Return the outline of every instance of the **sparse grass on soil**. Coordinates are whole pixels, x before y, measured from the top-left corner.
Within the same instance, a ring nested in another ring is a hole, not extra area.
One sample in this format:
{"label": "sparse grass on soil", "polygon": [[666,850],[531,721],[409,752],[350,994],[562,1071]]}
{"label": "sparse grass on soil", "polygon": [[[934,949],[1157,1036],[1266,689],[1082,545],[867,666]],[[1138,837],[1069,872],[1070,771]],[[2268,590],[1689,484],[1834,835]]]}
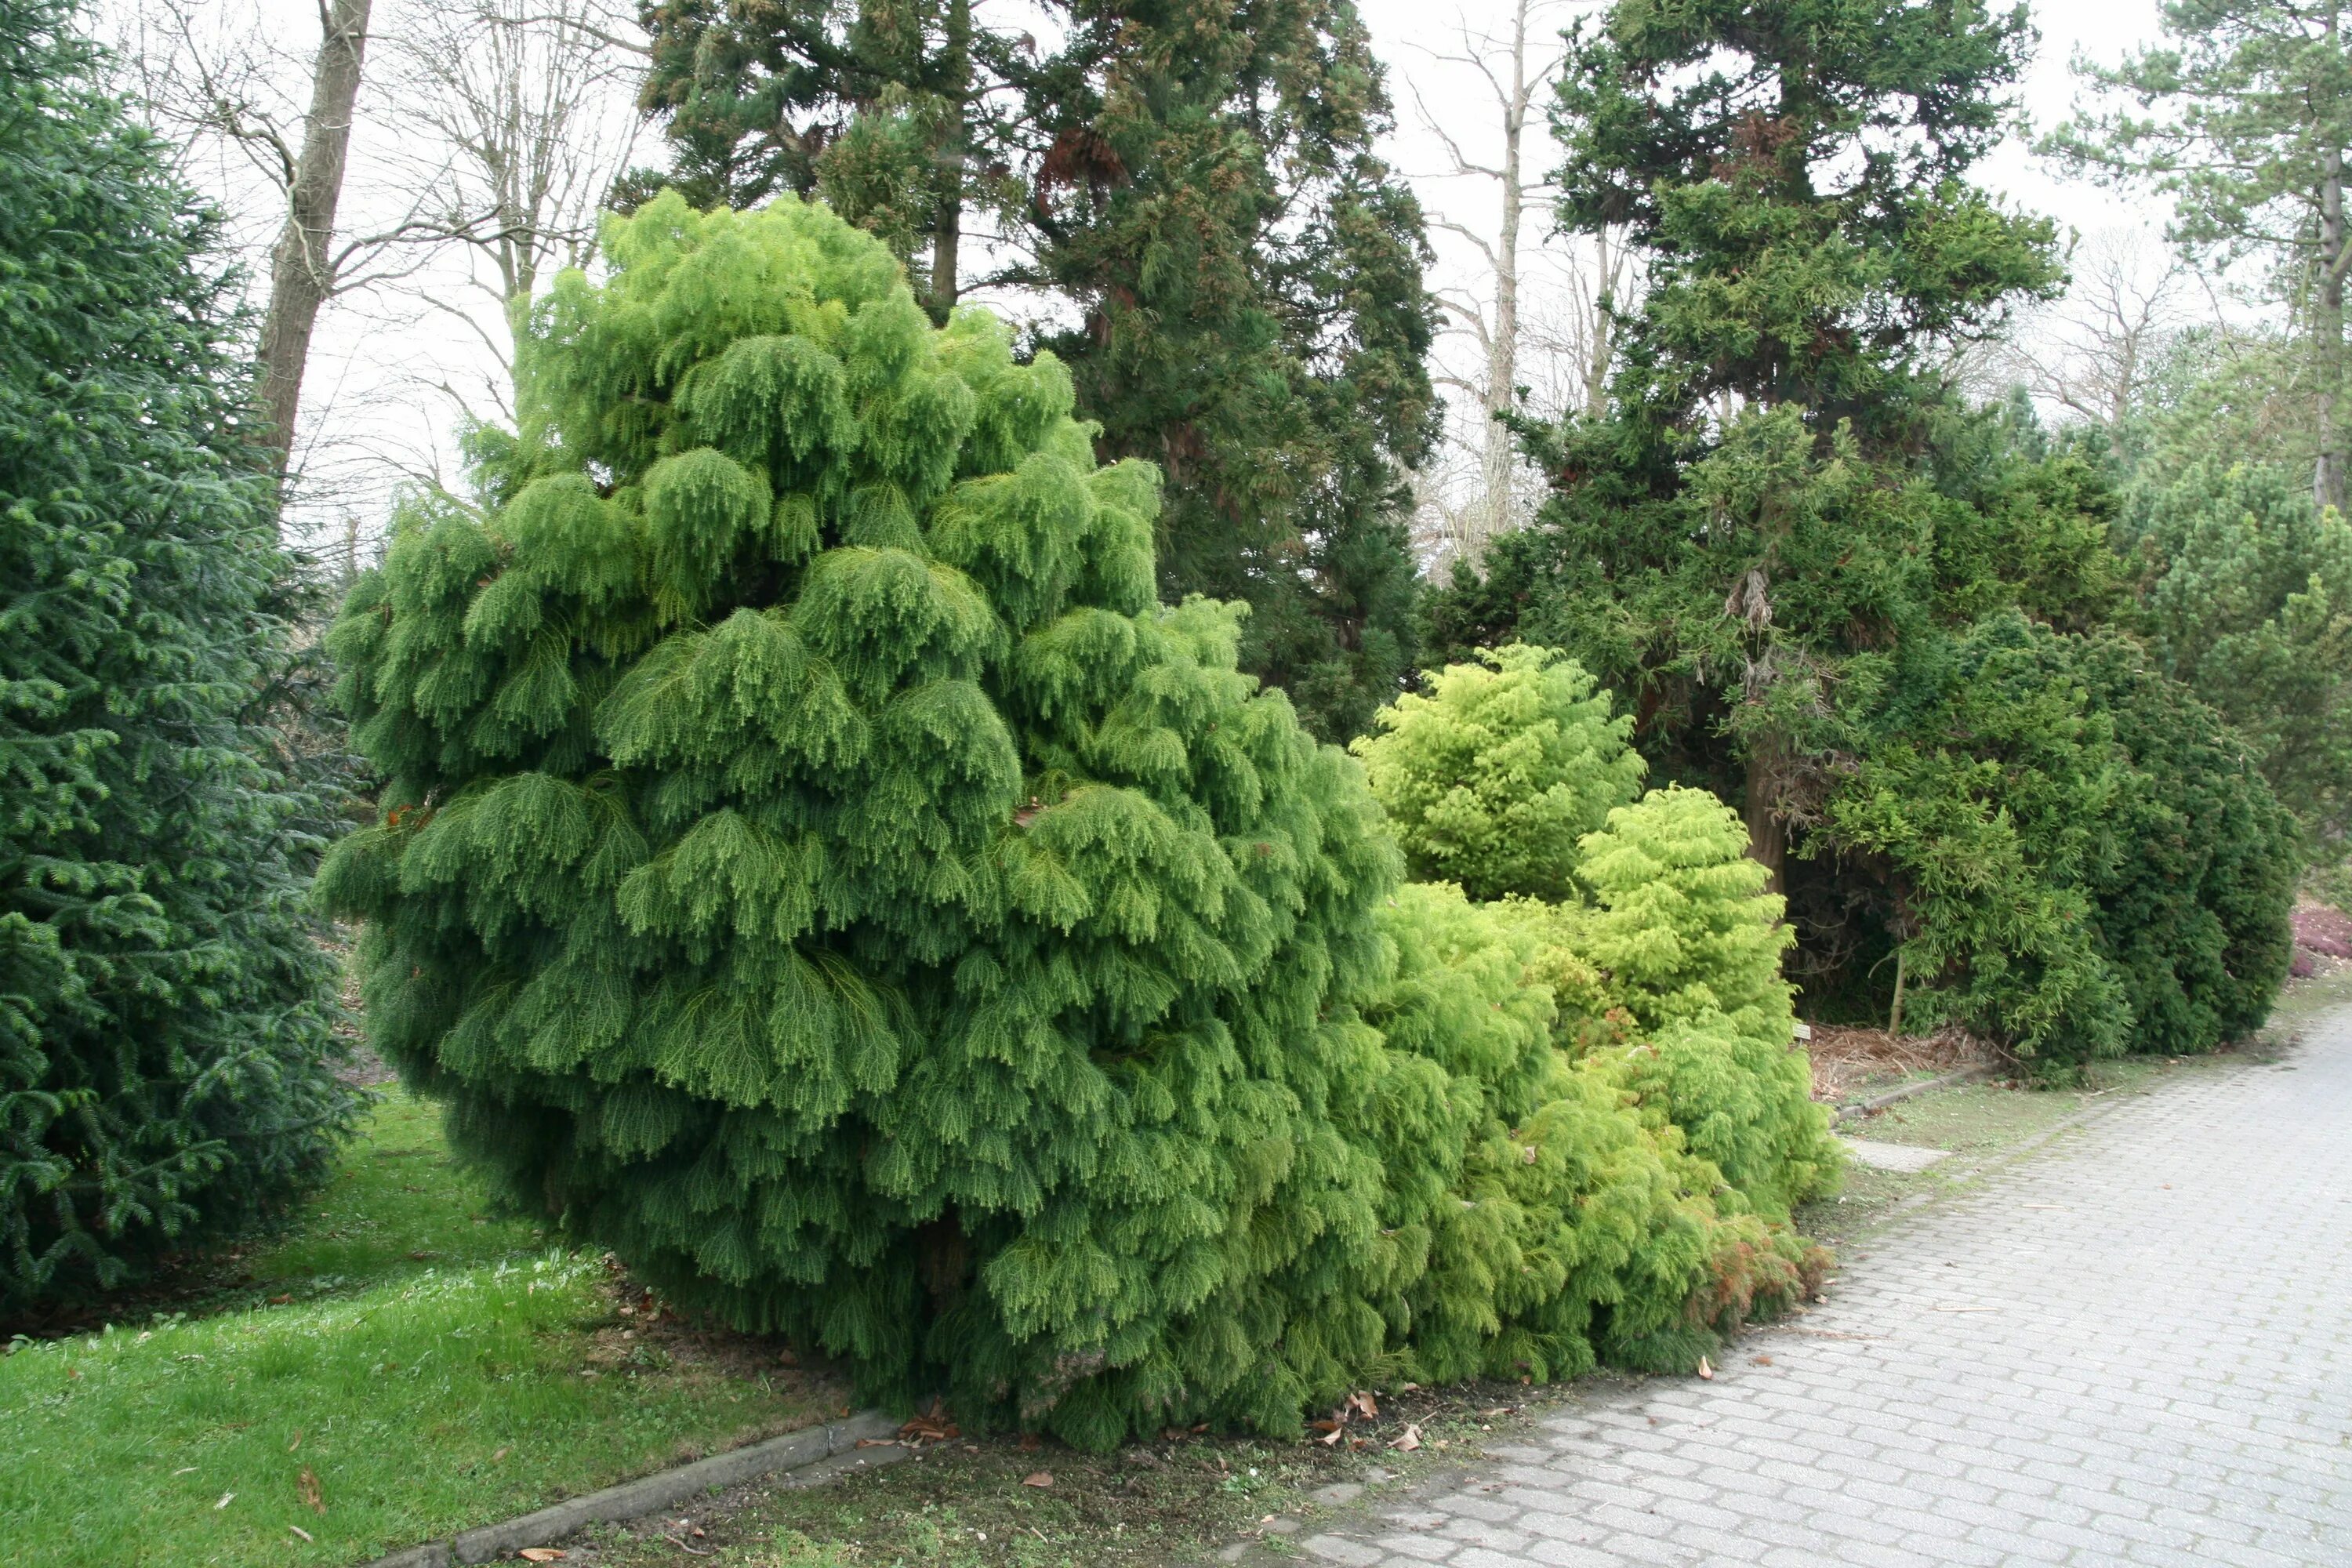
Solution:
{"label": "sparse grass on soil", "polygon": [[[1097,1456],[1004,1437],[930,1445],[910,1460],[807,1490],[749,1488],[687,1510],[566,1542],[568,1568],[684,1568],[691,1560],[727,1568],[1106,1568],[1194,1561],[1228,1543],[1258,1536],[1279,1551],[1341,1500],[1315,1496],[1329,1487],[1401,1489],[1435,1468],[1475,1459],[1529,1410],[1549,1406],[1550,1392],[1501,1384],[1381,1396],[1378,1419],[1353,1418],[1337,1445],[1188,1435]],[[1409,1426],[1417,1433],[1418,1449],[1392,1447]]]}
{"label": "sparse grass on soil", "polygon": [[838,1407],[839,1390],[826,1376],[777,1365],[775,1345],[691,1331],[629,1289],[600,1257],[555,1249],[530,1226],[494,1215],[442,1142],[436,1113],[394,1090],[375,1110],[331,1186],[274,1238],[228,1253],[186,1278],[176,1302],[151,1296],[109,1327],[47,1341],[16,1340],[0,1373],[0,1563],[29,1568],[240,1568],[251,1564],[346,1564],[819,1418]]}

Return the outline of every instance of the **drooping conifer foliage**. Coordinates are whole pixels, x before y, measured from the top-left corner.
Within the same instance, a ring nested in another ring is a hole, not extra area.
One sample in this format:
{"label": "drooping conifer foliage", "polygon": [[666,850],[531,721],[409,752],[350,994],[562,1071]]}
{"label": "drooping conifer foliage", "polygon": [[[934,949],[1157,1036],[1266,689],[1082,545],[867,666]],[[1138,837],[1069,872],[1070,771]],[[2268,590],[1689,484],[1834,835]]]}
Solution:
{"label": "drooping conifer foliage", "polygon": [[332,972],[301,905],[330,804],[277,763],[257,712],[286,652],[280,604],[291,566],[277,545],[270,483],[241,433],[239,398],[247,384],[228,297],[212,269],[215,220],[171,177],[166,152],[96,85],[102,67],[71,7],[47,0],[0,0],[0,89],[7,152],[0,160],[0,1314],[135,1279],[162,1253],[225,1234],[320,1174],[352,1104],[331,1074]]}
{"label": "drooping conifer foliage", "polygon": [[[1436,323],[1423,282],[1423,217],[1408,186],[1374,151],[1391,117],[1382,71],[1360,17],[1335,0],[1289,0],[1249,9],[1185,0],[1141,6],[1066,0],[1046,8],[1062,36],[1043,53],[1024,23],[977,14],[967,0],[860,0],[852,5],[663,0],[643,9],[654,50],[645,100],[676,150],[670,178],[697,203],[748,205],[779,192],[821,196],[908,259],[937,321],[971,281],[1026,300],[1040,342],[1067,365],[1102,459],[1141,457],[1168,474],[1171,492],[1156,526],[1162,595],[1210,594],[1253,606],[1242,631],[1243,667],[1286,689],[1310,732],[1337,741],[1360,733],[1412,667],[1414,567],[1406,536],[1404,474],[1427,454],[1437,410],[1425,363]],[[1001,234],[1009,245],[963,245],[971,231]]]}
{"label": "drooping conifer foliage", "polygon": [[332,634],[358,740],[383,775],[383,820],[341,844],[320,876],[323,897],[368,926],[362,956],[374,1040],[416,1085],[450,1103],[453,1136],[517,1201],[618,1249],[677,1300],[852,1358],[870,1395],[951,1387],[962,1411],[1101,1444],[1181,1419],[1296,1430],[1302,1407],[1381,1373],[1579,1371],[1598,1357],[1685,1365],[1743,1311],[1800,1290],[1819,1259],[1751,1212],[1712,1165],[1630,1114],[1614,1081],[1580,1075],[1552,1048],[1553,994],[1528,978],[1529,936],[1444,891],[1406,889],[1360,773],[1235,666],[1239,611],[1207,600],[1158,604],[1150,540],[1159,483],[1139,462],[1097,467],[1058,362],[1015,363],[1003,328],[976,310],[931,326],[885,247],[816,205],[699,214],[669,194],[608,229],[609,282],[567,274],[538,313],[520,436],[482,475],[478,500],[418,503]]}

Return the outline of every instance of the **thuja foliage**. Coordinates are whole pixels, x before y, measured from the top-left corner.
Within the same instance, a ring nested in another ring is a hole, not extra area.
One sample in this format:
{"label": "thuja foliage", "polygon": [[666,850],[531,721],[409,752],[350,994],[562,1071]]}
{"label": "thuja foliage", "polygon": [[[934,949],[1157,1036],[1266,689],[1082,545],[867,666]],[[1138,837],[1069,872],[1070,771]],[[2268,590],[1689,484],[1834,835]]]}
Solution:
{"label": "thuja foliage", "polygon": [[413,1081],[450,1104],[453,1138],[519,1202],[617,1250],[678,1301],[850,1358],[871,1397],[950,1387],[962,1410],[1097,1445],[1190,1419],[1296,1431],[1302,1408],[1388,1370],[1519,1366],[1549,1375],[1609,1353],[1686,1361],[1727,1317],[1799,1289],[1814,1259],[1713,1194],[1721,1180],[1624,1117],[1613,1089],[1557,1086],[1549,995],[1478,931],[1441,952],[1412,925],[1454,918],[1408,889],[1355,765],[1302,733],[1287,700],[1237,670],[1234,606],[1155,602],[1151,536],[1158,481],[1139,462],[1097,467],[1058,362],[1014,363],[1004,330],[976,310],[931,326],[885,247],[813,205],[701,214],[667,195],[608,228],[609,282],[566,274],[541,310],[522,370],[524,424],[483,472],[479,500],[419,501],[332,633],[357,740],[383,776],[383,820],[340,845],[320,877],[323,898],[368,927],[361,956],[376,1043]]}
{"label": "thuja foliage", "polygon": [[1633,717],[1612,716],[1610,698],[1583,668],[1555,650],[1514,645],[1479,652],[1477,663],[1449,666],[1426,676],[1426,694],[1406,693],[1374,715],[1376,731],[1352,743],[1416,877],[1457,882],[1475,899],[1490,900],[1516,893],[1553,900],[1572,896],[1579,841],[1637,794],[1645,763],[1629,744]]}
{"label": "thuja foliage", "polygon": [[1611,812],[1606,828],[1583,837],[1576,874],[1588,900],[1553,905],[1516,900],[1503,906],[1534,930],[1538,944],[1530,973],[1560,1000],[1555,1031],[1563,1045],[1621,1088],[1648,1129],[1672,1129],[1684,1147],[1710,1163],[1743,1210],[1784,1222],[1794,1205],[1834,1188],[1842,1167],[1822,1109],[1812,1101],[1810,1060],[1794,1047],[1793,988],[1781,977],[1781,956],[1794,940],[1780,896],[1764,891],[1765,869],[1748,854],[1748,835],[1737,814],[1707,792],[1672,786]]}
{"label": "thuja foliage", "polygon": [[1739,817],[1708,792],[1675,786],[1634,799],[1643,763],[1629,743],[1630,718],[1610,718],[1610,696],[1559,651],[1516,645],[1423,678],[1430,696],[1405,695],[1379,717],[1380,733],[1359,742],[1372,785],[1414,866],[1451,874],[1531,941],[1524,979],[1551,992],[1557,1043],[1625,1089],[1654,1132],[1670,1126],[1752,1207],[1775,1218],[1833,1182],[1838,1168],[1802,1053],[1793,1051],[1792,989],[1781,977],[1781,957],[1794,939]]}
{"label": "thuja foliage", "polygon": [[1475,904],[1451,885],[1406,884],[1381,914],[1398,957],[1394,974],[1366,1015],[1390,1043],[1392,1077],[1409,1082],[1433,1064],[1447,1076],[1444,1100],[1461,1120],[1441,1126],[1399,1113],[1413,1101],[1390,1089],[1372,1137],[1394,1186],[1420,1198],[1390,1213],[1426,1234],[1428,1269],[1406,1297],[1413,1343],[1407,1369],[1426,1380],[1475,1375],[1558,1377],[1587,1371],[1599,1361],[1643,1369],[1686,1368],[1753,1309],[1794,1299],[1823,1264],[1822,1255],[1761,1215],[1679,1120],[1704,1121],[1702,1100],[1637,1060],[1649,1047],[1576,1056],[1551,1044],[1554,1001],[1541,976],[1559,963],[1553,911],[1531,900]]}
{"label": "thuja foliage", "polygon": [[0,80],[9,149],[0,169],[0,1314],[134,1279],[161,1254],[227,1232],[320,1173],[352,1105],[331,1072],[331,973],[300,903],[330,804],[280,766],[255,714],[286,656],[285,626],[274,616],[289,580],[263,466],[244,443],[238,399],[245,384],[231,302],[214,268],[215,221],[171,175],[168,153],[95,84],[103,62],[79,35],[72,7],[47,0],[0,0]]}

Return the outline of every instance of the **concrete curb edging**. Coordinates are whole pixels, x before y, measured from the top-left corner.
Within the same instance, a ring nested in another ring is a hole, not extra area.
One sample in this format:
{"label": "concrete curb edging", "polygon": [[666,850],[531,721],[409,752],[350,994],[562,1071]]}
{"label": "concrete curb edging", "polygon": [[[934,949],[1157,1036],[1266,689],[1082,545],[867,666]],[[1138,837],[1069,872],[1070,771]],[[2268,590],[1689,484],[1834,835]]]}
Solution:
{"label": "concrete curb edging", "polygon": [[1840,1122],[1869,1114],[1916,1096],[1997,1076],[2002,1069],[2001,1063],[1987,1062],[1977,1064],[1929,1079],[1896,1088],[1869,1099],[1838,1106],[1833,1120]]}
{"label": "concrete curb edging", "polygon": [[[895,1437],[899,1423],[878,1411],[867,1411],[718,1455],[563,1501],[515,1519],[459,1532],[451,1541],[428,1542],[382,1557],[364,1568],[441,1568],[484,1563],[511,1556],[521,1548],[547,1544],[594,1523],[623,1521],[677,1505],[694,1497],[781,1473],[804,1469],[854,1450],[859,1441]],[[886,1463],[905,1456],[907,1449],[886,1446],[874,1450],[869,1463]]]}

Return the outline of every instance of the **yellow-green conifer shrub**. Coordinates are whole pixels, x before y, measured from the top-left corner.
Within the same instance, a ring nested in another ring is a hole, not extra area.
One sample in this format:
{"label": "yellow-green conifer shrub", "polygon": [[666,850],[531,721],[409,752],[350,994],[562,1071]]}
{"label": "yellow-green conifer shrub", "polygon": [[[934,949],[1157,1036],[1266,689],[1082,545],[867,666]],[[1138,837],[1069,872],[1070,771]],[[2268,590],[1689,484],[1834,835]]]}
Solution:
{"label": "yellow-green conifer shrub", "polygon": [[1748,834],[1738,816],[1708,792],[1675,786],[1611,812],[1606,828],[1584,838],[1579,875],[1593,890],[1599,906],[1571,923],[1570,945],[1602,973],[1605,995],[1636,1022],[1645,1039],[1609,1054],[1615,1072],[1654,1121],[1669,1121],[1760,1213],[1784,1219],[1790,1206],[1832,1185],[1842,1166],[1823,1108],[1811,1101],[1810,1063],[1793,1046],[1792,989],[1780,974],[1780,955],[1793,942],[1779,895],[1765,893],[1766,868],[1747,856]]}
{"label": "yellow-green conifer shrub", "polygon": [[1406,693],[1375,715],[1376,731],[1353,742],[1416,878],[1457,882],[1475,899],[1491,900],[1515,894],[1554,900],[1574,897],[1579,840],[1637,795],[1645,764],[1629,744],[1633,716],[1611,716],[1612,699],[1581,667],[1555,649],[1517,645],[1477,653],[1481,662],[1424,672],[1427,695]]}
{"label": "yellow-green conifer shrub", "polygon": [[1304,1408],[1396,1369],[1476,1370],[1514,1331],[1512,1363],[1573,1371],[1643,1324],[1704,1339],[1732,1234],[1613,1089],[1563,1081],[1549,1042],[1551,1003],[1504,935],[1430,943],[1405,923],[1423,915],[1354,763],[1302,734],[1285,699],[1235,671],[1237,609],[1153,600],[1154,473],[1138,463],[1098,468],[1056,362],[1014,363],[1004,329],[978,310],[932,328],[880,244],[813,205],[701,215],[667,195],[608,230],[609,281],[566,274],[540,310],[522,374],[524,425],[485,467],[479,500],[412,506],[382,569],[359,584],[332,637],[358,741],[383,777],[383,820],[338,847],[320,879],[329,903],[366,925],[362,955],[373,1039],[415,1084],[448,1103],[453,1137],[519,1203],[622,1255],[677,1301],[849,1358],[868,1397],[902,1399],[945,1386],[968,1419],[1017,1421],[1091,1446],[1195,1419],[1296,1432]]}
{"label": "yellow-green conifer shrub", "polygon": [[1381,927],[1397,947],[1396,973],[1368,1011],[1396,1058],[1444,1070],[1439,1099],[1451,1119],[1383,1115],[1369,1131],[1391,1178],[1391,1206],[1383,1214],[1429,1261],[1397,1305],[1410,1342],[1401,1368],[1423,1383],[1484,1376],[1545,1380],[1578,1375],[1601,1362],[1646,1369],[1686,1369],[1750,1312],[1789,1305],[1816,1280],[1825,1258],[1786,1229],[1755,1216],[1714,1165],[1688,1152],[1680,1130],[1644,1112],[1610,1058],[1598,1054],[1581,1066],[1551,1044],[1552,974],[1561,959],[1532,900],[1475,904],[1452,885],[1407,884],[1381,911]]}

